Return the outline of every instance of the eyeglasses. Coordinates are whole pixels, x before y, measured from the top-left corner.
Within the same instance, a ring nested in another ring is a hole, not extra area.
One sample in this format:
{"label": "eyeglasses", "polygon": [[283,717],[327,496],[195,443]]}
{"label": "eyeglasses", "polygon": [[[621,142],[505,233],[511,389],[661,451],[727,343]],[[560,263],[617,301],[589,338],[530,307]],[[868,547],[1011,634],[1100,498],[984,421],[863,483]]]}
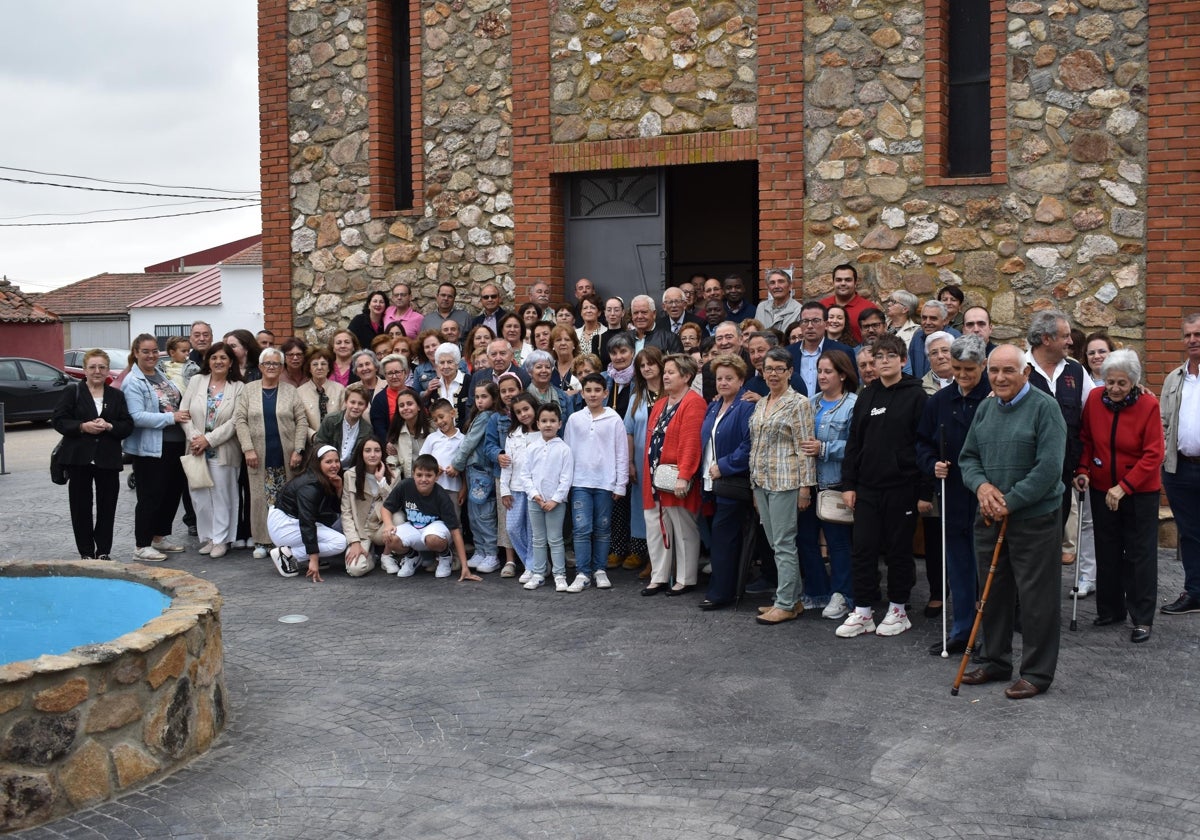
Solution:
{"label": "eyeglasses", "polygon": [[884,323],[880,322],[871,321],[873,322],[865,322],[859,325],[862,330],[869,330],[882,329]]}
{"label": "eyeglasses", "polygon": [[487,295],[489,294],[481,295],[481,299],[487,300],[492,299],[496,299],[500,296],[496,294]]}
{"label": "eyeglasses", "polygon": [[278,362],[260,362],[259,367],[262,368],[278,368],[282,366],[282,363]]}
{"label": "eyeglasses", "polygon": [[385,377],[389,379],[394,378],[399,378],[405,376],[405,371],[391,371],[385,373]]}
{"label": "eyeglasses", "polygon": [[891,362],[900,360],[900,356],[895,353],[877,353],[872,356],[877,362],[884,361]]}
{"label": "eyeglasses", "polygon": [[820,318],[811,318],[807,319],[803,319],[799,322],[803,325],[815,325],[824,323],[826,319]]}
{"label": "eyeglasses", "polygon": [[768,366],[763,368],[764,375],[769,374],[783,374],[787,372],[788,368],[776,366]]}
{"label": "eyeglasses", "polygon": [[288,358],[303,358],[304,353],[300,351],[295,351],[283,354]]}

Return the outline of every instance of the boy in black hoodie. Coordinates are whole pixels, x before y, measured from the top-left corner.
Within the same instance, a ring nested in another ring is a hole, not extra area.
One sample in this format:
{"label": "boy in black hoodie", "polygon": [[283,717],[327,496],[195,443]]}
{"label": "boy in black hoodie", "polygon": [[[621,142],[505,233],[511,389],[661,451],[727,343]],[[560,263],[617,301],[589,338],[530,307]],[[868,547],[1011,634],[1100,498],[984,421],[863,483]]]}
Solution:
{"label": "boy in black hoodie", "polygon": [[[848,638],[873,632],[881,636],[897,635],[912,627],[904,609],[915,580],[915,566],[911,547],[917,518],[917,505],[923,479],[916,460],[917,430],[927,398],[919,380],[902,372],[908,350],[901,340],[889,334],[878,339],[872,352],[879,378],[867,387],[855,404],[842,472],[843,499],[855,512],[852,551],[853,594],[856,607],[837,630],[836,636]],[[887,566],[888,612],[877,628],[873,618],[872,604],[879,596],[878,557],[883,554]]]}

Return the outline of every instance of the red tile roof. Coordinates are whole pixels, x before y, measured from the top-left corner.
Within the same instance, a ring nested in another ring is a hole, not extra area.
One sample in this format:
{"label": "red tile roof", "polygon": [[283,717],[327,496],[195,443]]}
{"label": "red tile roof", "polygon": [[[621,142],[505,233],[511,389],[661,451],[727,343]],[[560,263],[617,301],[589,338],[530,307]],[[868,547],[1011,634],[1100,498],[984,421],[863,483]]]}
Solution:
{"label": "red tile roof", "polygon": [[257,243],[232,255],[221,262],[222,265],[233,266],[261,266],[263,261],[262,256],[261,238]]}
{"label": "red tile roof", "polygon": [[125,274],[103,273],[37,296],[35,303],[56,314],[62,316],[112,315],[126,317],[131,303],[191,275],[180,273],[133,273]]}
{"label": "red tile roof", "polygon": [[188,275],[183,279],[156,291],[130,304],[130,308],[181,306],[215,306],[221,304],[221,266],[214,266],[200,272]]}
{"label": "red tile roof", "polygon": [[33,301],[30,296],[26,296],[19,288],[6,279],[0,279],[0,323],[58,323],[61,319],[54,314]]}
{"label": "red tile roof", "polygon": [[195,266],[211,266],[242,251],[255,243],[261,243],[261,233],[220,245],[145,267],[144,271],[151,273],[178,271]]}

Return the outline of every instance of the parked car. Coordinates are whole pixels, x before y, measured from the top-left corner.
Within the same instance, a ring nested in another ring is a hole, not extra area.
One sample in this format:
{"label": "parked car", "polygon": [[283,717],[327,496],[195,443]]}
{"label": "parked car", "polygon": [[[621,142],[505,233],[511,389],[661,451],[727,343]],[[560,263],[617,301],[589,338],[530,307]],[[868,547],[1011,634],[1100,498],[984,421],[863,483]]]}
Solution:
{"label": "parked car", "polygon": [[[85,377],[83,366],[83,356],[90,348],[80,348],[65,351],[63,368],[68,376],[82,381]],[[129,353],[128,349],[112,348],[99,348],[108,354],[110,361],[109,366],[110,370],[109,383],[119,377],[126,367]]]}
{"label": "parked car", "polygon": [[78,385],[66,373],[43,362],[27,358],[13,357],[0,357],[0,402],[4,407],[5,423],[24,420],[38,422],[50,420],[62,390]]}

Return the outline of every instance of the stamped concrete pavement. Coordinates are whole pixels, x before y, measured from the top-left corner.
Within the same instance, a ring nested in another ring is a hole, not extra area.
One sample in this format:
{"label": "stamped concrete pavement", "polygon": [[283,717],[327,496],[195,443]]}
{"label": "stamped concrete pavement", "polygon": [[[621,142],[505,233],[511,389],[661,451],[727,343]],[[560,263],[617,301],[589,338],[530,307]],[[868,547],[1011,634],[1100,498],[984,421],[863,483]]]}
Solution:
{"label": "stamped concrete pavement", "polygon": [[[1004,699],[1002,683],[948,692],[958,660],[930,657],[925,648],[939,637],[941,621],[915,617],[913,630],[896,638],[836,639],[833,623],[812,614],[778,628],[755,625],[753,599],[736,612],[701,613],[699,597],[641,598],[632,573],[615,573],[613,591],[565,595],[546,588],[530,593],[492,574],[481,584],[375,574],[355,581],[332,569],[323,585],[279,577],[270,565],[239,550],[217,561],[198,554],[191,549],[167,562],[218,584],[225,599],[223,622],[231,721],[211,751],[174,776],[68,818],[14,835],[23,838],[494,838],[740,838],[1193,838],[1200,806],[1193,747],[1200,742],[1199,681],[1191,666],[1200,646],[1200,616],[1160,617],[1150,644],[1130,645],[1127,628],[1092,628],[1093,599],[1081,603],[1078,632],[1067,632],[1068,600],[1057,680],[1048,695],[1017,702]],[[73,556],[64,489],[49,484],[44,464],[54,436],[14,426],[8,437],[11,475],[0,476],[0,557]],[[129,557],[134,494],[121,492],[115,555]],[[1173,599],[1182,578],[1171,552],[1160,556],[1160,601]],[[284,614],[304,614],[305,624],[281,624]]]}

